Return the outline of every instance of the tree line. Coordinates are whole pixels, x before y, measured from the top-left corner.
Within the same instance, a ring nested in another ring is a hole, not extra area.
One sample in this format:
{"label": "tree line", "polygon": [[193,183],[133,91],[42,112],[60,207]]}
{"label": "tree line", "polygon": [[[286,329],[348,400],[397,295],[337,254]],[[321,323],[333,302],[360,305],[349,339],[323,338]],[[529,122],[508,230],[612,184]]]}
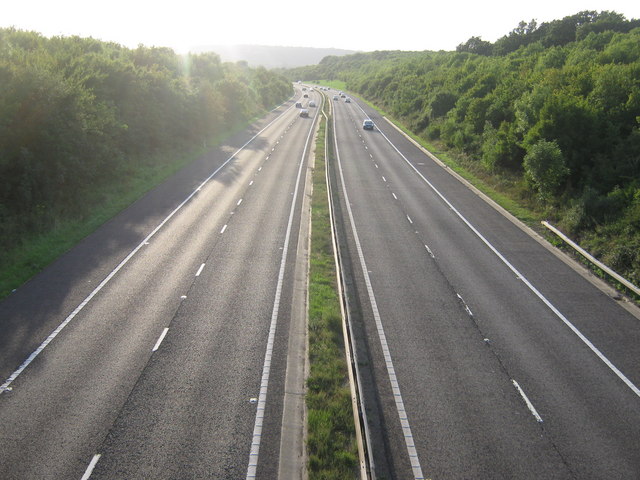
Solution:
{"label": "tree line", "polygon": [[583,12],[538,26],[535,21],[521,23],[514,31],[492,43],[473,37],[454,52],[412,52],[384,51],[326,58],[318,65],[289,71],[290,78],[341,80],[352,90],[400,119],[416,134],[444,145],[459,154],[459,158],[488,175],[514,180],[519,199],[532,205],[616,269],[621,270],[637,284],[640,276],[640,20],[629,20],[614,12]]}
{"label": "tree line", "polygon": [[139,46],[136,50],[90,38],[70,37],[45,38],[39,33],[0,28],[0,249],[6,251],[18,245],[25,236],[47,231],[59,220],[86,215],[94,199],[91,193],[104,186],[125,181],[134,164],[152,167],[163,159],[163,152],[191,151],[217,135],[283,101],[292,93],[291,83],[283,76],[261,68],[253,69],[242,63],[222,63],[215,53],[179,55],[169,48]]}

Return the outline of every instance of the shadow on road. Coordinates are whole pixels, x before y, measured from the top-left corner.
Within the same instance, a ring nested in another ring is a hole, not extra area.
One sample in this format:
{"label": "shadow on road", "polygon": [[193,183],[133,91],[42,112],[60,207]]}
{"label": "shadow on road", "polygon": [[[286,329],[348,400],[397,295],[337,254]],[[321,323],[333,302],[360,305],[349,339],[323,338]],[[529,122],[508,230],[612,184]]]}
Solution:
{"label": "shadow on road", "polygon": [[[272,112],[246,130],[228,138],[224,146],[214,148],[149,192],[115,217],[108,221],[22,286],[0,303],[0,385],[6,380],[131,251],[207,178],[235,152],[287,107],[286,104],[277,111]],[[213,178],[225,184],[233,182],[239,175],[239,168],[232,160]],[[267,141],[257,138],[244,148],[259,150],[265,147]]]}

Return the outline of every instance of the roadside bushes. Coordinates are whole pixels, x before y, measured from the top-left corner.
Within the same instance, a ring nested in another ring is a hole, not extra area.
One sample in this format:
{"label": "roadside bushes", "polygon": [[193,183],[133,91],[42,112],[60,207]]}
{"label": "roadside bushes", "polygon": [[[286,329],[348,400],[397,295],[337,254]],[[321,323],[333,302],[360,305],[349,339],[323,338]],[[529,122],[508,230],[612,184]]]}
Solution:
{"label": "roadside bushes", "polygon": [[[492,44],[474,36],[454,52],[377,52],[327,59],[306,72],[304,68],[291,71],[294,78],[338,79],[346,82],[346,88],[360,94],[403,123],[415,133],[447,147],[470,170],[495,179],[496,185],[506,180],[518,201],[529,202],[530,208],[564,226],[566,232],[582,243],[585,248],[598,249],[593,232],[606,236],[612,246],[623,239],[633,244],[640,239],[640,229],[631,219],[635,208],[633,193],[622,196],[617,192],[634,192],[640,178],[640,20],[628,20],[616,12],[584,12],[539,25],[534,21],[520,23],[517,28]],[[621,254],[616,261],[627,274],[640,276],[636,260]]]}
{"label": "roadside bushes", "polygon": [[101,202],[94,192],[108,185],[127,181],[133,165],[154,168],[168,152],[192,151],[208,140],[286,99],[291,94],[291,85],[283,76],[261,69],[255,70],[239,64],[225,64],[213,53],[179,56],[170,49],[141,46],[134,50],[89,38],[69,37],[46,38],[36,33],[10,29],[0,29],[0,249],[6,251],[20,244],[24,237],[47,231],[64,219],[87,215],[93,204]]}

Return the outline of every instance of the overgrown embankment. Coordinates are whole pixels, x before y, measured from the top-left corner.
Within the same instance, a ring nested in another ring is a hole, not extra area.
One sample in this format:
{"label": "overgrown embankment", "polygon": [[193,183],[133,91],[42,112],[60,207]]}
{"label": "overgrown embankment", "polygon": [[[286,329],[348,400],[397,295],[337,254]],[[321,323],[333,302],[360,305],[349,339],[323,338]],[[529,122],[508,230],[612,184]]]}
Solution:
{"label": "overgrown embankment", "polygon": [[291,78],[335,80],[385,111],[438,153],[442,153],[473,176],[527,210],[526,219],[551,220],[593,254],[636,284],[640,284],[640,20],[628,20],[616,12],[585,12],[538,25],[533,21],[524,23],[492,44],[473,36],[454,52],[377,52],[325,58],[319,65],[290,71]]}
{"label": "overgrown embankment", "polygon": [[308,451],[308,470],[310,479],[339,480],[357,477],[358,457],[353,414],[345,353],[340,302],[337,292],[335,264],[333,251],[325,169],[325,139],[327,123],[323,120],[317,137],[313,175],[312,224],[309,282],[309,347],[310,373],[307,381]]}
{"label": "overgrown embankment", "polygon": [[292,93],[291,84],[282,76],[261,68],[252,69],[240,64],[222,63],[214,53],[180,56],[170,49],[140,46],[134,50],[89,38],[71,37],[45,38],[37,33],[0,28],[0,253],[0,298],[21,283],[106,220],[235,128],[287,98]]}

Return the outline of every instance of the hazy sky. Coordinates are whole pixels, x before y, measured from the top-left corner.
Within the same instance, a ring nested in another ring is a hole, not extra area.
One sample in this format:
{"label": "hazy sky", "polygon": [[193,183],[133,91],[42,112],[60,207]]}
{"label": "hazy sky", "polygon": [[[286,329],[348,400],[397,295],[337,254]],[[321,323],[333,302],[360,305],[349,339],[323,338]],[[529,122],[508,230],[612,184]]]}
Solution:
{"label": "hazy sky", "polygon": [[512,0],[456,1],[392,0],[383,2],[338,0],[301,1],[287,0],[256,1],[252,0],[184,0],[173,2],[158,0],[113,0],[96,2],[91,0],[0,0],[0,26],[37,31],[48,37],[57,35],[90,37],[134,47],[138,45],[172,47],[177,53],[185,53],[192,47],[211,45],[256,44],[267,45],[329,47],[368,51],[375,50],[452,50],[472,36],[479,36],[488,41],[494,41],[514,29],[521,20],[542,22],[557,19],[585,10],[612,10],[625,15],[627,19],[640,17],[640,0],[538,0],[521,2]]}

